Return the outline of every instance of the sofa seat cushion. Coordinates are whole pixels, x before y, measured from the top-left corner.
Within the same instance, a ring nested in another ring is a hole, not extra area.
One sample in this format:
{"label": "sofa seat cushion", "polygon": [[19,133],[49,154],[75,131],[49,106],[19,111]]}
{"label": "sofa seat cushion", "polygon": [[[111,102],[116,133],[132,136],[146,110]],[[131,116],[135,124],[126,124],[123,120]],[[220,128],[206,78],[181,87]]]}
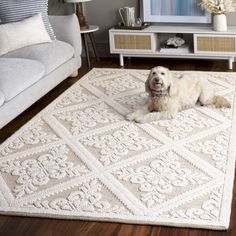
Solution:
{"label": "sofa seat cushion", "polygon": [[0,93],[0,106],[2,106],[5,100],[5,97],[3,92],[1,90]]}
{"label": "sofa seat cushion", "polygon": [[30,86],[35,83],[43,77],[45,73],[45,69],[44,67],[40,62],[32,60],[27,59],[11,58],[0,58],[0,91],[2,91],[5,97],[6,102],[10,100],[17,95]]}
{"label": "sofa seat cushion", "polygon": [[46,73],[47,74],[48,74],[60,66],[73,57],[74,53],[74,48],[69,44],[61,41],[55,40],[50,43],[46,43],[35,45],[30,46],[19,49],[16,50],[4,55],[4,57],[24,58],[29,59],[35,60],[40,62],[44,65]]}

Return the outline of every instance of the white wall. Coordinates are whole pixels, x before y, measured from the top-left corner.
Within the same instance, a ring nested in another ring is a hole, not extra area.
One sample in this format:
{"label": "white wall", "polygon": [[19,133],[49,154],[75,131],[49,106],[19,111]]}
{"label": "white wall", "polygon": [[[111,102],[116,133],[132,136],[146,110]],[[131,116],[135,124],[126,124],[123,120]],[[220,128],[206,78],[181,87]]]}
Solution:
{"label": "white wall", "polygon": [[228,25],[231,25],[236,26],[236,12],[232,12],[234,13],[229,13],[227,16]]}
{"label": "white wall", "polygon": [[73,13],[73,9],[72,4],[66,4],[62,3],[62,0],[61,1],[55,0],[49,0],[49,14],[54,15],[65,15]]}

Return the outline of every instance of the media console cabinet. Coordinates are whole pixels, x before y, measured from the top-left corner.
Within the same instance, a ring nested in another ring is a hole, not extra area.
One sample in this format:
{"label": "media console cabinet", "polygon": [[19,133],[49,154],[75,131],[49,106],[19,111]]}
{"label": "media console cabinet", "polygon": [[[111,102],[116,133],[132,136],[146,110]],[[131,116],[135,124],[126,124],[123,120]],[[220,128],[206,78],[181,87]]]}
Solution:
{"label": "media console cabinet", "polygon": [[[164,25],[160,26],[152,25],[142,30],[110,29],[109,31],[110,53],[119,54],[120,58],[120,66],[124,66],[124,57],[147,57],[180,58],[214,59],[224,59],[229,61],[229,69],[233,69],[233,62],[235,61],[236,53],[236,27],[228,27],[228,31],[224,32],[219,32],[213,31],[212,27],[208,26],[174,26]],[[189,47],[189,52],[184,52],[176,50],[176,52],[160,52],[164,42],[171,37],[176,36],[176,34],[182,34],[184,39]]]}

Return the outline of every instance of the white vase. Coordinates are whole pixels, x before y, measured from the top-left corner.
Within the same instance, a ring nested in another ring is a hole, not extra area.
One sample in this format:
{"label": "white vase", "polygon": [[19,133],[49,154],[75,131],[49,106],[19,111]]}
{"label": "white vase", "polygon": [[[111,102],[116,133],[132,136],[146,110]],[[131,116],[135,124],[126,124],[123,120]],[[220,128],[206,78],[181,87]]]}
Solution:
{"label": "white vase", "polygon": [[213,29],[216,31],[227,31],[227,19],[225,14],[215,14],[217,15],[213,15]]}

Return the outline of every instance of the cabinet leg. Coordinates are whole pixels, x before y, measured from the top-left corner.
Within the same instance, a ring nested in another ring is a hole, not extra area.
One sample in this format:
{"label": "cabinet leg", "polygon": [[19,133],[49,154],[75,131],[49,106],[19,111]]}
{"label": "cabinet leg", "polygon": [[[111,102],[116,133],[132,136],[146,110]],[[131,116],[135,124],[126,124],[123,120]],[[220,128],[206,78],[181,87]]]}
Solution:
{"label": "cabinet leg", "polygon": [[122,54],[119,55],[120,62],[120,66],[122,66],[123,68],[124,64],[124,58]]}
{"label": "cabinet leg", "polygon": [[229,65],[229,70],[232,70],[233,69],[234,57],[230,57],[228,61]]}

